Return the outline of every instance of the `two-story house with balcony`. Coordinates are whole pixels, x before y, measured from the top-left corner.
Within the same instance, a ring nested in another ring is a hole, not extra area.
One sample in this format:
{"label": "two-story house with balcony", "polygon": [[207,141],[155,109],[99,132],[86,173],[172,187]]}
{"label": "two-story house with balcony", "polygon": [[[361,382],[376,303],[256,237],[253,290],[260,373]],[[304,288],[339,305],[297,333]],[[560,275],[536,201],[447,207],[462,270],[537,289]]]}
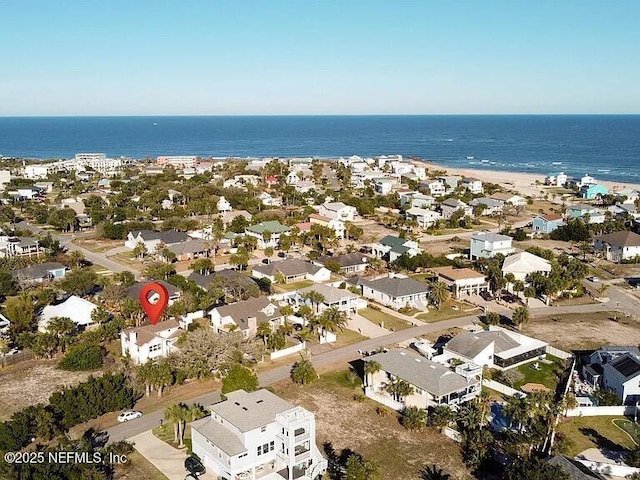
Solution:
{"label": "two-story house with balcony", "polygon": [[129,356],[135,364],[141,365],[150,360],[167,356],[175,349],[174,345],[177,340],[184,331],[179,325],[176,320],[166,320],[153,325],[149,325],[123,330],[120,335],[121,337],[121,350],[123,356]]}
{"label": "two-story house with balcony", "polygon": [[317,208],[319,214],[333,219],[344,221],[354,221],[357,216],[357,210],[355,207],[347,205],[341,202],[329,202],[319,205]]}
{"label": "two-story house with balcony", "polygon": [[492,258],[498,254],[508,255],[516,250],[512,246],[512,237],[500,234],[489,232],[479,232],[481,233],[476,233],[471,236],[470,251],[470,259],[473,260],[480,258]]}
{"label": "two-story house with balcony", "polygon": [[323,457],[316,445],[315,415],[304,408],[289,403],[267,390],[262,389],[251,393],[241,390],[226,394],[226,400],[210,406],[211,415],[191,423],[192,450],[201,460],[206,468],[224,480],[252,479],[269,480],[315,479],[321,477],[327,468],[327,461]]}

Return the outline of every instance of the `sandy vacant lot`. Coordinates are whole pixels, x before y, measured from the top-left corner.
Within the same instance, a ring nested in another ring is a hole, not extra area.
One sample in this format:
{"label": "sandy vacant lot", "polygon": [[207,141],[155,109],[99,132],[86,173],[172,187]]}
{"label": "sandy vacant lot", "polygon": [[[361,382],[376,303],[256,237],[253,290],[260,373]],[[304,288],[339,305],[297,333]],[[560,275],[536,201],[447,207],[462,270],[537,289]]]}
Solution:
{"label": "sandy vacant lot", "polygon": [[553,315],[536,318],[530,321],[524,329],[525,333],[546,341],[559,348],[567,350],[579,350],[594,349],[604,345],[640,345],[640,322],[631,318],[621,318],[617,321],[610,320],[613,314],[609,312],[597,312],[599,313]]}
{"label": "sandy vacant lot", "polygon": [[348,448],[362,455],[365,459],[375,461],[380,467],[381,478],[388,479],[418,480],[420,468],[433,463],[438,465],[454,479],[472,479],[462,462],[458,445],[434,429],[427,428],[419,432],[410,432],[400,425],[396,417],[396,413],[389,410],[386,415],[379,415],[376,411],[377,403],[369,399],[360,401],[354,400],[354,396],[362,392],[359,381],[352,385],[345,381],[346,371],[323,375],[319,381],[307,386],[294,385],[287,381],[276,385],[277,393],[287,399],[310,410],[316,414],[318,447],[323,451],[323,442],[330,442],[337,453]]}
{"label": "sandy vacant lot", "polygon": [[89,377],[90,373],[84,372],[71,372],[55,369],[57,361],[30,361],[0,370],[0,420],[5,420],[13,413],[27,406],[42,403],[47,403],[50,396],[53,392],[60,389],[64,386],[76,385]]}

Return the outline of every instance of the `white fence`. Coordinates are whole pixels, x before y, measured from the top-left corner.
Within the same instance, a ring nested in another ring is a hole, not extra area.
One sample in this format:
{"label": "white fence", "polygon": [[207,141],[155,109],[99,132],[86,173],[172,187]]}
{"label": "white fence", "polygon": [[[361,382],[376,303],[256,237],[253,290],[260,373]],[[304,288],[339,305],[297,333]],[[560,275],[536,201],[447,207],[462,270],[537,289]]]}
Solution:
{"label": "white fence", "polygon": [[279,350],[275,351],[270,354],[270,359],[273,360],[287,356],[298,352],[306,348],[306,342],[302,342],[294,346]]}
{"label": "white fence", "polygon": [[365,395],[373,400],[397,411],[403,410],[404,406],[403,404],[394,400],[388,396],[377,393],[370,387],[365,387]]}
{"label": "white fence", "polygon": [[590,461],[577,458],[575,459],[593,471],[610,476],[625,478],[637,472],[640,472],[640,468],[631,467],[626,465],[614,464]]}
{"label": "white fence", "polygon": [[484,379],[483,378],[482,383],[483,387],[489,388],[498,392],[512,397],[515,396],[525,397],[526,395],[525,393],[519,390],[516,390],[508,386],[498,382],[492,380]]}
{"label": "white fence", "polygon": [[545,351],[546,353],[562,359],[568,359],[574,356],[570,353],[561,350],[556,348],[549,345],[547,345]]}
{"label": "white fence", "polygon": [[448,438],[450,438],[456,442],[460,443],[462,441],[462,437],[461,433],[449,427],[444,427],[443,432]]}
{"label": "white fence", "polygon": [[569,417],[584,416],[630,416],[636,414],[636,406],[630,405],[625,406],[603,406],[581,407],[567,411],[565,415]]}

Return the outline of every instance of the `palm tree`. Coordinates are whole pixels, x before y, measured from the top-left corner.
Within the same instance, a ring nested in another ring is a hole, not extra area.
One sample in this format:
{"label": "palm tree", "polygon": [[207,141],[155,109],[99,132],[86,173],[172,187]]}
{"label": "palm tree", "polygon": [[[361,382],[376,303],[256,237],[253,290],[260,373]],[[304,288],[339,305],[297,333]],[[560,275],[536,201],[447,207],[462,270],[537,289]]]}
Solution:
{"label": "palm tree", "polygon": [[395,400],[402,403],[405,398],[410,395],[414,392],[413,386],[406,381],[401,379],[395,380],[388,384],[385,388],[387,392],[391,394],[394,399]]}
{"label": "palm tree", "polygon": [[66,345],[71,335],[75,329],[75,323],[68,317],[53,317],[50,321],[47,326],[48,331],[55,336],[58,344],[63,352],[66,350]]}
{"label": "palm tree", "polygon": [[319,312],[319,308],[320,304],[324,302],[325,298],[323,294],[314,290],[312,290],[302,295],[302,299],[309,300],[315,307],[315,311],[317,315]]}
{"label": "palm tree", "polygon": [[293,308],[292,306],[287,304],[281,307],[280,308],[280,312],[284,317],[285,325],[288,321],[288,317],[294,313]]}
{"label": "palm tree", "polygon": [[443,470],[435,465],[429,466],[425,466],[423,470],[421,471],[420,476],[421,480],[450,480],[450,475],[443,472]]}
{"label": "palm tree", "polygon": [[146,253],[147,255],[147,249],[144,243],[142,242],[138,242],[135,247],[134,246],[133,253],[134,257],[138,258],[142,263],[143,260]]}
{"label": "palm tree", "polygon": [[442,428],[446,427],[454,418],[454,413],[452,409],[447,405],[438,405],[429,410],[429,422],[432,426]]}
{"label": "palm tree", "polygon": [[436,305],[439,311],[443,303],[446,303],[450,296],[449,288],[443,281],[439,281],[432,284],[429,295],[431,299]]}
{"label": "palm tree", "polygon": [[178,444],[181,449],[182,445],[182,440],[183,436],[182,429],[183,422],[186,416],[185,412],[187,408],[184,404],[178,403],[170,406],[166,409],[164,414],[166,421],[173,422],[174,428],[174,443]]}
{"label": "palm tree", "polygon": [[405,407],[402,412],[401,422],[404,427],[410,430],[419,430],[423,428],[426,424],[427,414],[425,410],[415,406],[411,406],[409,407]]}
{"label": "palm tree", "polygon": [[306,342],[312,339],[314,335],[312,331],[307,328],[303,328],[303,329],[297,332],[296,334],[296,338],[301,342]]}
{"label": "palm tree", "polygon": [[373,360],[369,361],[366,361],[364,366],[365,380],[365,386],[370,384],[373,383],[369,381],[369,375],[372,375],[376,373],[381,370],[381,366],[377,361]]}
{"label": "palm tree", "polygon": [[512,285],[513,285],[513,290],[516,294],[519,298],[520,297],[519,293],[525,290],[525,285],[523,281],[521,280],[515,280]]}
{"label": "palm tree", "polygon": [[499,313],[490,311],[485,314],[485,323],[489,325],[498,325],[500,322],[500,315]]}
{"label": "palm tree", "polygon": [[318,330],[327,331],[335,334],[338,330],[342,331],[347,323],[347,318],[345,313],[336,307],[331,307],[323,311],[323,312],[320,316],[316,318],[316,325],[319,327]]}
{"label": "palm tree", "polygon": [[513,273],[510,272],[505,275],[504,274],[504,279],[507,283],[507,289],[510,285],[512,287],[515,281],[515,277]]}
{"label": "palm tree", "polygon": [[257,328],[256,335],[262,338],[265,346],[266,348],[267,343],[267,339],[273,332],[272,328],[270,323],[266,321],[260,324],[259,324]]}
{"label": "palm tree", "polygon": [[529,298],[535,297],[536,295],[536,290],[533,286],[529,286],[524,289],[524,295],[526,299],[526,305],[528,308],[529,304]]}
{"label": "palm tree", "polygon": [[608,284],[602,283],[598,289],[598,294],[601,299],[605,297],[606,294],[610,287],[610,285]]}
{"label": "palm tree", "polygon": [[528,308],[523,306],[518,308],[513,312],[512,320],[517,329],[519,330],[523,324],[527,323],[530,319],[530,316]]}
{"label": "palm tree", "polygon": [[304,319],[305,321],[305,325],[306,325],[311,322],[313,317],[314,317],[312,308],[308,305],[304,304],[298,308],[298,315]]}

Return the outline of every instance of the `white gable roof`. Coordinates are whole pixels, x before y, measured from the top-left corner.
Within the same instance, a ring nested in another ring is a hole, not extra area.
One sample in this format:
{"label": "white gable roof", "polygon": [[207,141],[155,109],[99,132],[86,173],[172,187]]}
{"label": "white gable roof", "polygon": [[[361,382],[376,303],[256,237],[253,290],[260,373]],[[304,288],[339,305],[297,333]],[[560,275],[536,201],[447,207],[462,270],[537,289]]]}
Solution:
{"label": "white gable roof", "polygon": [[524,273],[526,274],[538,271],[543,272],[551,272],[551,264],[545,259],[525,251],[506,257],[501,270],[505,273]]}
{"label": "white gable roof", "polygon": [[45,306],[40,315],[39,328],[46,330],[48,324],[53,317],[69,317],[76,325],[85,326],[95,323],[91,319],[91,312],[98,306],[75,295],[70,297],[63,303],[56,305],[51,305]]}

